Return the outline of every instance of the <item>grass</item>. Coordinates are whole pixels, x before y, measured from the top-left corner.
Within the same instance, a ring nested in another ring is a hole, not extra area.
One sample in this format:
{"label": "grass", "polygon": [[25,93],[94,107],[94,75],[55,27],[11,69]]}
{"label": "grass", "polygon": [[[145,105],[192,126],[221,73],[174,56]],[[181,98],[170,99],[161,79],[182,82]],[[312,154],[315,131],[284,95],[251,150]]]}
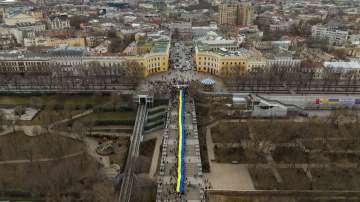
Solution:
{"label": "grass", "polygon": [[212,195],[208,198],[210,199],[209,202],[291,202],[289,201],[294,202],[294,198],[290,197],[274,196],[236,196],[218,195]]}
{"label": "grass", "polygon": [[[0,104],[13,105],[20,105],[29,104],[30,102],[31,97],[19,96],[0,96]],[[48,99],[46,98],[44,97],[44,99]],[[46,97],[48,97],[47,95]]]}
{"label": "grass", "polygon": [[154,152],[156,141],[156,139],[150,139],[152,140],[145,141],[141,143],[140,150],[140,155],[141,155],[152,158]]}
{"label": "grass", "polygon": [[136,112],[99,112],[97,113],[93,113],[83,118],[83,119],[87,119],[92,118],[96,120],[135,120],[136,116]]}
{"label": "grass", "polygon": [[118,164],[120,167],[121,168],[124,166],[127,152],[129,145],[129,138],[125,137],[121,137],[123,138],[118,138],[115,143],[116,145],[115,149],[115,153],[111,155],[109,155],[110,160],[111,164]]}
{"label": "grass", "polygon": [[280,189],[297,190],[307,190],[311,189],[311,182],[306,175],[306,174],[303,169],[292,169],[284,168],[282,169],[278,169],[279,173],[282,178],[283,181],[279,186]]}
{"label": "grass", "polygon": [[276,189],[277,185],[277,182],[270,169],[264,168],[251,168],[253,169],[249,169],[249,171],[255,187],[258,190],[263,190]]}
{"label": "grass", "polygon": [[67,138],[60,136],[50,134],[31,137],[26,135],[22,132],[16,132],[4,136],[0,136],[0,161],[11,160],[39,159],[42,158],[54,158],[63,156],[69,154],[77,153],[83,151],[83,143]]}
{"label": "grass", "polygon": [[249,138],[249,132],[248,125],[245,123],[237,123],[221,122],[215,126],[211,129],[211,135],[214,143],[236,143],[234,142],[240,143],[242,139],[243,140],[248,140]]}
{"label": "grass", "polygon": [[275,150],[272,153],[272,155],[274,159],[277,163],[306,163],[307,161],[307,153],[304,152],[301,148],[297,147],[287,147],[277,146]]}
{"label": "grass", "polygon": [[151,165],[152,158],[154,153],[156,141],[156,139],[150,139],[152,140],[145,141],[141,143],[140,148],[140,156],[142,156],[145,161],[143,162],[149,162],[147,163],[142,164],[143,167],[141,169],[142,171],[149,172]]}
{"label": "grass", "polygon": [[95,125],[94,130],[109,129],[132,129],[132,126],[126,125],[108,125],[104,126],[96,126]]}
{"label": "grass", "polygon": [[360,170],[355,168],[351,169],[329,168],[325,168],[327,169],[311,169],[311,171],[314,181],[313,183],[314,189],[323,190],[355,190],[359,191],[360,189]]}
{"label": "grass", "polygon": [[261,156],[256,154],[241,147],[231,147],[233,148],[217,147],[215,146],[214,150],[216,161],[222,163],[233,163],[231,162],[244,163],[246,164],[251,163],[266,163],[265,159]]}
{"label": "grass", "polygon": [[63,193],[71,191],[74,192],[81,192],[88,188],[83,182],[83,180],[94,180],[97,170],[96,163],[91,158],[86,155],[82,155],[57,161],[45,162],[34,162],[26,164],[10,164],[0,165],[0,190],[16,190],[28,192],[31,192],[34,197],[38,196],[41,193]]}
{"label": "grass", "polygon": [[254,196],[239,196],[217,195],[210,195],[209,198],[209,202],[357,202],[359,201],[359,197],[341,197],[325,196],[317,197],[295,196],[276,196],[272,195],[268,194],[270,195]]}

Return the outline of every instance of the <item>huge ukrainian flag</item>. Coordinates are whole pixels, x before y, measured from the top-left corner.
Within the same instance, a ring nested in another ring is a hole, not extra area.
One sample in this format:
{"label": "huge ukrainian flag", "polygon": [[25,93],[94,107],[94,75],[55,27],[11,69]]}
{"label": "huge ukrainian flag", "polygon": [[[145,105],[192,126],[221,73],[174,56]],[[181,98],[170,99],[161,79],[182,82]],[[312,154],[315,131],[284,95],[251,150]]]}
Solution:
{"label": "huge ukrainian flag", "polygon": [[184,98],[184,91],[180,89],[179,94],[179,103],[178,118],[179,116],[178,123],[179,134],[178,147],[178,164],[177,175],[178,173],[177,180],[176,192],[181,193],[183,192],[184,170],[184,154],[185,138],[184,140],[185,135],[184,124],[184,113],[185,109]]}

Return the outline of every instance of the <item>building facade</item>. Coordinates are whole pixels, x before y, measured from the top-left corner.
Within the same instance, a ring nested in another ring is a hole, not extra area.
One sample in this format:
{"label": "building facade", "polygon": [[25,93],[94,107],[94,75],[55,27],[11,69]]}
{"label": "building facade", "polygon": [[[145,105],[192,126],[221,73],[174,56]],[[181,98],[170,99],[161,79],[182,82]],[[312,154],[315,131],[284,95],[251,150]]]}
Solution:
{"label": "building facade", "polygon": [[261,56],[254,52],[243,48],[236,51],[229,51],[224,48],[222,48],[216,51],[212,51],[204,50],[198,47],[195,48],[196,56],[196,67],[197,71],[222,76],[230,76],[235,74],[239,75],[244,74],[258,68],[264,68],[266,64],[265,60]]}
{"label": "building facade", "polygon": [[9,29],[11,33],[15,36],[16,39],[19,44],[23,44],[24,42],[24,38],[34,38],[37,34],[46,30],[46,25],[41,22],[31,23],[27,22],[25,23],[18,23],[14,26]]}
{"label": "building facade", "polygon": [[247,2],[229,2],[231,3],[226,3],[219,5],[219,16],[218,23],[221,25],[232,25],[243,26],[247,26],[251,24],[252,18],[253,9],[251,3]]}
{"label": "building facade", "polygon": [[39,37],[35,38],[25,38],[24,41],[24,46],[26,47],[37,46],[50,47],[54,47],[62,45],[75,46],[85,46],[85,38],[70,38],[66,39],[50,38],[46,38]]}
{"label": "building facade", "polygon": [[175,23],[171,23],[169,26],[169,28],[172,34],[178,34],[179,36],[180,37],[184,39],[191,39],[192,37],[192,23],[190,22],[177,22]]}
{"label": "building facade", "polygon": [[59,30],[66,29],[70,28],[70,20],[67,15],[59,15],[55,16],[51,16],[49,17],[47,22],[49,30],[50,29],[55,30]]}
{"label": "building facade", "polygon": [[0,50],[6,50],[14,48],[16,45],[17,44],[16,41],[15,37],[9,31],[5,29],[0,29]]}
{"label": "building facade", "polygon": [[312,36],[314,38],[327,39],[330,44],[338,45],[342,45],[346,43],[348,39],[349,35],[349,32],[347,31],[338,30],[333,28],[329,28],[324,26],[314,25],[311,30]]}
{"label": "building facade", "polygon": [[170,42],[168,41],[158,41],[153,43],[153,45],[150,51],[146,53],[141,55],[131,56],[126,56],[125,58],[130,61],[134,61],[136,62],[140,65],[144,67],[144,76],[148,76],[155,73],[164,72],[168,71],[169,65],[169,60]]}

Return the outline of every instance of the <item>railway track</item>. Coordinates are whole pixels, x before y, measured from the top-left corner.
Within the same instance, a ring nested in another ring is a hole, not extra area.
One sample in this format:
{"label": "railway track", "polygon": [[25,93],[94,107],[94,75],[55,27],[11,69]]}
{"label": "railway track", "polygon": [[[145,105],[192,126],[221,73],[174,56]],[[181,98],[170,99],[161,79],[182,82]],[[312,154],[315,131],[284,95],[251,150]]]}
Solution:
{"label": "railway track", "polygon": [[145,123],[146,118],[147,114],[147,108],[146,104],[140,104],[138,108],[135,125],[134,128],[133,133],[131,137],[131,142],[127,157],[126,166],[124,172],[124,176],[122,182],[120,191],[118,197],[118,202],[130,202],[132,193],[132,189],[134,181],[134,172],[137,158],[139,154],[139,150]]}

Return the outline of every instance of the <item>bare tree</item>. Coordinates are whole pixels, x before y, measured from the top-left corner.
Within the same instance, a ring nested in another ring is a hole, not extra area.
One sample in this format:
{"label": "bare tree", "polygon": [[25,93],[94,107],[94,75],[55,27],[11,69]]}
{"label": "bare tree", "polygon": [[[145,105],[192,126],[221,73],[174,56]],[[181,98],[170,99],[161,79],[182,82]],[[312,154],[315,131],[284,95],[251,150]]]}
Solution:
{"label": "bare tree", "polygon": [[73,132],[77,133],[80,137],[81,139],[85,137],[86,133],[85,125],[83,121],[77,120],[79,121],[75,121],[72,127],[73,131]]}

